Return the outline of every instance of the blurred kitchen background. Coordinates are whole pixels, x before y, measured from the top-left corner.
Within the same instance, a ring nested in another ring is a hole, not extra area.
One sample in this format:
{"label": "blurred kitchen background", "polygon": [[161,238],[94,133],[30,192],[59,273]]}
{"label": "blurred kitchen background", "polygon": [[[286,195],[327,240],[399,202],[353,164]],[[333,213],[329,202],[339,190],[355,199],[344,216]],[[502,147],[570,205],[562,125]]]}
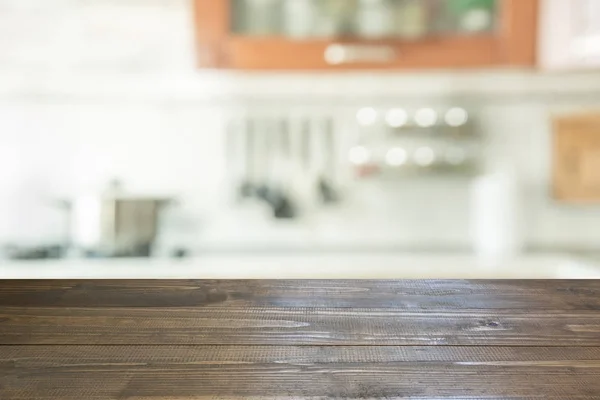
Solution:
{"label": "blurred kitchen background", "polygon": [[121,257],[180,258],[225,255],[277,254],[290,259],[299,254],[420,254],[508,261],[539,254],[595,258],[600,252],[600,1],[591,0],[0,0],[0,259],[99,259]]}

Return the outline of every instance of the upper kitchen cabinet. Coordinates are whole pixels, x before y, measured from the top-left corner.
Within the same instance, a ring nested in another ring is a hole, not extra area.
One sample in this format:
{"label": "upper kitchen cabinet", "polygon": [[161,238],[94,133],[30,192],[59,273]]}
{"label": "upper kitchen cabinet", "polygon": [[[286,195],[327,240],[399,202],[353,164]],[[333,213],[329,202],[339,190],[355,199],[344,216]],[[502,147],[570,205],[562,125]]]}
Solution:
{"label": "upper kitchen cabinet", "polygon": [[540,15],[541,21],[539,55],[540,64],[543,68],[552,69],[575,69],[596,68],[600,67],[600,0],[544,0],[540,8]]}
{"label": "upper kitchen cabinet", "polygon": [[531,66],[535,64],[537,22],[537,0],[194,0],[199,66],[206,68],[221,68],[245,70],[309,70],[459,68],[498,66]]}

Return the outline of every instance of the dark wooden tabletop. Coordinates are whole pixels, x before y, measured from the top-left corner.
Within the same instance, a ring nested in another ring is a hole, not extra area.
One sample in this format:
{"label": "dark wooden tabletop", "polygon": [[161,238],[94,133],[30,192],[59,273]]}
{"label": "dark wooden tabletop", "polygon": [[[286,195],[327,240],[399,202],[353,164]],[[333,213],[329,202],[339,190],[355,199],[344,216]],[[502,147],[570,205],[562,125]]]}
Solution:
{"label": "dark wooden tabletop", "polygon": [[0,399],[101,399],[170,400],[221,398],[233,399],[360,398],[464,399],[600,399],[600,281],[169,281],[59,281],[0,281]]}

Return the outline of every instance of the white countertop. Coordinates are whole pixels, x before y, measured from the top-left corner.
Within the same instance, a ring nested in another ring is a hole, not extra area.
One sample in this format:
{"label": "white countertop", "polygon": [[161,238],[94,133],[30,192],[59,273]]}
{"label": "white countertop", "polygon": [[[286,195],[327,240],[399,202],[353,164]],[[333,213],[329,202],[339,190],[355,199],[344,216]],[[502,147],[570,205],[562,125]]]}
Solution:
{"label": "white countertop", "polygon": [[527,255],[501,262],[484,262],[470,255],[455,254],[345,253],[295,253],[211,255],[180,260],[166,259],[124,259],[21,261],[0,261],[0,279],[214,279],[433,279],[600,279],[600,264],[559,254]]}

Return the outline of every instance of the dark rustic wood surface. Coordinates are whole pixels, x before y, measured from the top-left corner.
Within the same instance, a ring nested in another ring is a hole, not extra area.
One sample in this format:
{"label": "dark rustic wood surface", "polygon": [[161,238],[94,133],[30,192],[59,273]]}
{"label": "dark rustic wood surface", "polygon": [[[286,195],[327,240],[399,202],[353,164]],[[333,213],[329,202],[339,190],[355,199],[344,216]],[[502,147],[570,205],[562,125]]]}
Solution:
{"label": "dark rustic wood surface", "polygon": [[0,281],[0,399],[125,399],[138,400],[318,398],[509,399],[600,399],[600,281],[182,281]]}

